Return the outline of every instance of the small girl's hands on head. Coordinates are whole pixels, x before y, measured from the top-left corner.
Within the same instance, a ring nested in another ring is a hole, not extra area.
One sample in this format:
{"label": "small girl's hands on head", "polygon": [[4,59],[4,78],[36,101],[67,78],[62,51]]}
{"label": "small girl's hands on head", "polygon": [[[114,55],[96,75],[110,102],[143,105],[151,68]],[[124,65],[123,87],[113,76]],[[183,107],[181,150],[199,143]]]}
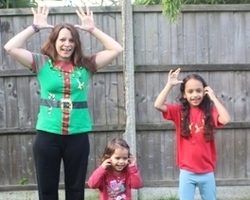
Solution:
{"label": "small girl's hands on head", "polygon": [[215,98],[216,98],[216,97],[212,89],[210,88],[212,87],[206,86],[204,89],[204,93],[208,95],[212,102]]}
{"label": "small girl's hands on head", "polygon": [[178,69],[174,71],[172,70],[171,69],[168,75],[168,84],[170,84],[172,86],[182,83],[184,81],[178,80],[178,76],[181,69],[182,68],[178,68]]}
{"label": "small girl's hands on head", "polygon": [[47,23],[47,19],[49,11],[49,7],[46,6],[42,7],[38,6],[36,12],[34,8],[31,8],[33,15],[33,24],[34,24],[40,29],[47,28],[51,28],[55,27]]}
{"label": "small girl's hands on head", "polygon": [[104,160],[102,164],[100,165],[105,169],[107,169],[110,165],[111,167],[111,159],[110,158],[105,160]]}
{"label": "small girl's hands on head", "polygon": [[129,167],[135,166],[136,164],[136,157],[132,155],[130,155],[129,162]]}
{"label": "small girl's hands on head", "polygon": [[79,28],[86,31],[89,31],[95,27],[93,16],[93,12],[91,11],[90,10],[88,6],[86,6],[86,14],[82,7],[79,7],[76,11],[77,14],[81,21],[81,25],[75,25],[76,28]]}

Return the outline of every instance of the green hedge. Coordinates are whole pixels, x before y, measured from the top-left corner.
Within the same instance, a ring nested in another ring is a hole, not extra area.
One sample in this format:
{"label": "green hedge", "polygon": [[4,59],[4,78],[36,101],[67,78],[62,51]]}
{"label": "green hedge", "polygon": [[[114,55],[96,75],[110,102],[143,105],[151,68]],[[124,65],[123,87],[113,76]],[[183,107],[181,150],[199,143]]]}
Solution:
{"label": "green hedge", "polygon": [[186,0],[182,1],[184,0],[180,1],[184,4],[246,4],[250,3],[250,0]]}
{"label": "green hedge", "polygon": [[169,16],[170,21],[174,21],[178,15],[180,11],[181,5],[194,4],[249,4],[250,2],[250,0],[135,0],[134,5],[163,5],[163,14]]}
{"label": "green hedge", "polygon": [[0,0],[0,9],[15,8],[22,8],[37,7],[37,3],[35,1],[25,0]]}
{"label": "green hedge", "polygon": [[[175,0],[178,1],[183,5],[188,4],[246,4],[250,3],[250,0]],[[135,0],[134,5],[160,5],[164,3],[168,3],[175,2],[172,0]]]}

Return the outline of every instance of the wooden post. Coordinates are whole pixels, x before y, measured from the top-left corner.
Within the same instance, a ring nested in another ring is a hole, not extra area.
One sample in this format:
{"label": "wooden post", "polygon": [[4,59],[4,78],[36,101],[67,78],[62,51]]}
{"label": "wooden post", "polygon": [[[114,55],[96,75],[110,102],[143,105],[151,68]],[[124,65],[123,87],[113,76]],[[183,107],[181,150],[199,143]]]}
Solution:
{"label": "wooden post", "polygon": [[[122,6],[122,30],[123,46],[124,50],[123,55],[123,72],[124,78],[125,100],[125,105],[126,123],[126,127],[125,132],[123,137],[128,143],[130,145],[131,153],[136,156],[136,135],[135,112],[135,95],[134,84],[135,86],[134,79],[134,52],[133,43],[134,45],[133,38],[133,17],[131,0],[123,0],[121,4]],[[132,200],[138,200],[138,193],[135,189],[132,192]]]}

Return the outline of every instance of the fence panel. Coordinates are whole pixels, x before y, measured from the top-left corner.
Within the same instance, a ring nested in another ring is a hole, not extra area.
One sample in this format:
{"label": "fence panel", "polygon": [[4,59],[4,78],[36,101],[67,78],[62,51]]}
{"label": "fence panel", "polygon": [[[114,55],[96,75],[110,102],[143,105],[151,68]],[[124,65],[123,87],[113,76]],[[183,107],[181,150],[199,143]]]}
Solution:
{"label": "fence panel", "polygon": [[[250,26],[248,21],[250,9],[234,6],[224,7],[216,6],[184,6],[181,14],[175,23],[169,23],[167,16],[162,15],[160,6],[137,6],[133,8],[135,79],[135,98],[138,164],[141,170],[145,186],[152,187],[159,186],[177,186],[179,172],[175,164],[175,142],[174,129],[172,123],[162,119],[161,115],[153,106],[155,99],[166,83],[168,73],[170,69],[182,68],[180,79],[190,73],[199,73],[213,89],[220,100],[230,112],[232,122],[223,129],[218,129],[216,134],[218,154],[218,162],[216,176],[219,185],[250,185],[249,179],[250,161],[247,155],[250,151],[250,139],[249,128],[250,112],[249,83],[250,71],[248,54],[250,50]],[[20,189],[36,189],[36,182],[32,151],[37,115],[39,108],[39,97],[40,91],[36,76],[16,62],[4,51],[3,46],[9,39],[32,23],[32,17],[30,9],[12,9],[1,11],[0,16],[0,61],[0,124],[0,190],[16,190],[21,181],[27,180],[27,185]],[[125,130],[125,109],[124,88],[122,68],[122,55],[105,68],[92,77],[89,86],[89,106],[94,125],[94,130],[90,135],[91,150],[89,161],[88,176],[97,167],[99,158],[108,140],[117,136],[121,137]],[[101,29],[122,43],[121,12],[120,8],[114,7],[93,8],[96,25]],[[74,8],[52,8],[49,17],[49,22],[53,24],[66,21],[73,23],[79,23]],[[104,48],[93,36],[80,32],[86,54],[91,55]],[[42,45],[46,40],[50,32],[42,30],[29,39],[25,47],[32,51],[39,52]],[[178,86],[171,91],[168,101],[175,102],[179,92]],[[61,173],[61,183],[63,183],[63,167]]]}

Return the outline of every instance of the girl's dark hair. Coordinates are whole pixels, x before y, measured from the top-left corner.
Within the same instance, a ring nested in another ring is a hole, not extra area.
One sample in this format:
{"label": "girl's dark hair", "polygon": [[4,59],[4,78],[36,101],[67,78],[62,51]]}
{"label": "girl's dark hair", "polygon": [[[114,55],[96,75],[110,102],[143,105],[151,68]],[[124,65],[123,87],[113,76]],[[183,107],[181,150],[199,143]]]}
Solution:
{"label": "girl's dark hair", "polygon": [[44,44],[41,49],[41,53],[48,56],[52,59],[53,62],[55,62],[57,57],[57,53],[55,45],[57,39],[60,31],[64,28],[68,29],[71,33],[75,44],[75,49],[71,57],[71,61],[75,67],[86,67],[93,75],[96,71],[95,62],[95,58],[94,56],[90,58],[84,55],[83,52],[82,46],[78,30],[71,24],[67,23],[60,23],[56,25],[55,25],[50,35],[47,40]]}
{"label": "girl's dark hair", "polygon": [[[191,74],[189,75],[183,79],[183,81],[180,86],[180,90],[179,101],[180,101],[182,105],[181,110],[181,117],[182,115],[181,123],[181,127],[182,133],[181,131],[181,136],[187,138],[191,137],[190,128],[189,130],[190,118],[190,105],[186,98],[184,98],[185,88],[186,83],[191,79],[194,79],[200,81],[205,88],[207,85],[203,78],[200,75],[196,74]],[[214,138],[214,126],[212,114],[212,110],[213,104],[208,95],[205,95],[202,101],[198,107],[203,111],[204,117],[204,137],[207,142],[212,141]]]}
{"label": "girl's dark hair", "polygon": [[102,156],[100,160],[100,164],[107,159],[109,159],[114,153],[117,148],[124,148],[128,150],[128,157],[130,154],[130,148],[126,141],[124,139],[120,138],[115,138],[111,140],[110,140],[105,148]]}

